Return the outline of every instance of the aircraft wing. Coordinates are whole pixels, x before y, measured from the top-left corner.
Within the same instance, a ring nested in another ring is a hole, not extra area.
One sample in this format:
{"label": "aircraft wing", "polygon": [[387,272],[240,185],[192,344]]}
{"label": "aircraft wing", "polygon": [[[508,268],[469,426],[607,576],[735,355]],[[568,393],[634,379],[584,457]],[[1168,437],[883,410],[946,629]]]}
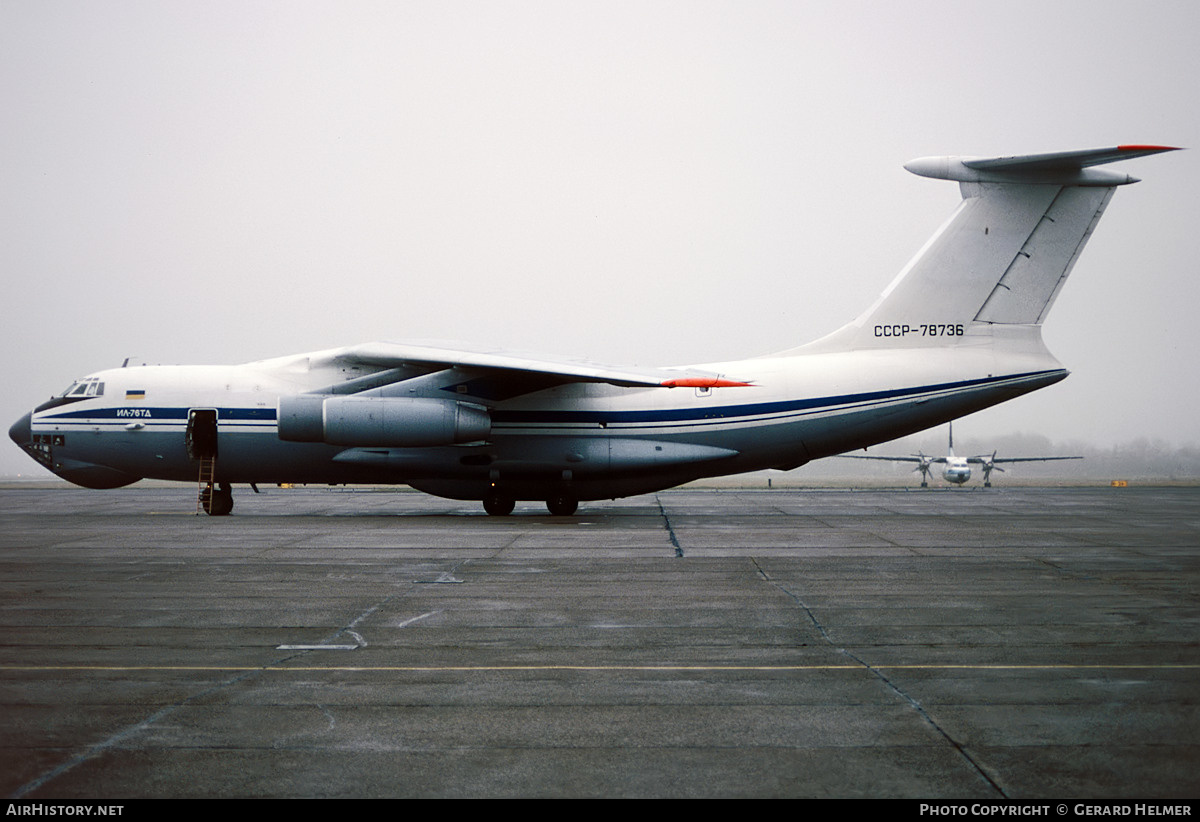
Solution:
{"label": "aircraft wing", "polygon": [[930,464],[935,463],[942,463],[946,462],[946,457],[897,456],[852,455],[842,454],[837,457],[843,458],[871,460],[901,462],[922,463]]}
{"label": "aircraft wing", "polygon": [[1001,458],[992,458],[986,455],[970,457],[967,459],[968,463],[980,464],[993,463],[991,464],[1020,462],[1043,461],[1070,460],[1084,459],[1082,456],[1059,456],[1041,457]]}
{"label": "aircraft wing", "polygon": [[514,376],[547,378],[562,383],[579,382],[602,383],[625,387],[730,387],[751,385],[744,382],[725,379],[717,374],[694,369],[651,368],[647,369],[607,366],[579,360],[557,360],[536,356],[482,349],[453,349],[423,344],[379,342],[357,345],[321,353],[311,357],[315,364],[333,364],[338,362],[392,369],[410,367],[431,371],[458,367],[496,372],[499,378],[506,372]]}

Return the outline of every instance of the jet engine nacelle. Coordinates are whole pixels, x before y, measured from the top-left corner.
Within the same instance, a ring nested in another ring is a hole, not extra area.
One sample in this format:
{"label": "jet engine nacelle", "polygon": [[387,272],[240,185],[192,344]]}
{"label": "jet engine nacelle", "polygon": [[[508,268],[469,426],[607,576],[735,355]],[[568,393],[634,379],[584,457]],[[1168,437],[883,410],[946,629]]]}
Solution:
{"label": "jet engine nacelle", "polygon": [[433,446],[476,441],[486,438],[490,432],[491,419],[486,408],[453,401],[423,398],[350,397],[299,395],[280,398],[278,410],[278,437],[284,441],[317,442],[344,446],[407,447]]}

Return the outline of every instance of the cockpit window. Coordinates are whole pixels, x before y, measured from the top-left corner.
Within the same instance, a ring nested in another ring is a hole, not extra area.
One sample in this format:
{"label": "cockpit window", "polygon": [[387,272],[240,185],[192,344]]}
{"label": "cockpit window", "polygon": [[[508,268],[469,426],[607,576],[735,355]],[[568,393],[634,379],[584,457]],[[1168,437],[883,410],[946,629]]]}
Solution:
{"label": "cockpit window", "polygon": [[77,381],[72,383],[59,397],[82,398],[103,396],[104,392],[104,383],[97,378],[92,377]]}

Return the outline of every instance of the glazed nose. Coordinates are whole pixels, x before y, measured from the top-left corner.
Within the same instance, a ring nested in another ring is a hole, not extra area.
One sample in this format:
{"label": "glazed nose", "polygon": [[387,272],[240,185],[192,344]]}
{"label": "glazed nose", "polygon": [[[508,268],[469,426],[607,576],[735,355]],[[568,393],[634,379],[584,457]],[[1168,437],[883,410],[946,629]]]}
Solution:
{"label": "glazed nose", "polygon": [[9,428],[9,436],[17,445],[23,446],[31,442],[31,413],[26,413],[16,422]]}

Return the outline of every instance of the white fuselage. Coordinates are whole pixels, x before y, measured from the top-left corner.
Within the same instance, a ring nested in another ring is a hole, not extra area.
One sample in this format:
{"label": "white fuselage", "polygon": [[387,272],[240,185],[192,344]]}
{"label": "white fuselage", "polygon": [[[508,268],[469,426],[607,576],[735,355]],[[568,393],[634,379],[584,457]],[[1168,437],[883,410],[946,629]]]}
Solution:
{"label": "white fuselage", "polygon": [[943,479],[948,482],[961,485],[970,480],[971,476],[971,469],[966,458],[952,456],[947,458],[942,474]]}
{"label": "white fuselage", "polygon": [[[280,440],[276,418],[281,399],[362,376],[339,368],[312,367],[308,356],[229,366],[146,366],[100,371],[87,379],[103,384],[103,394],[36,410],[29,420],[32,443],[49,469],[83,485],[112,486],[139,478],[194,480],[197,468],[184,449],[190,411],[215,410],[219,448],[216,479],[223,482],[399,482],[456,498],[477,498],[487,486],[502,482],[519,498],[543,498],[549,488],[568,484],[579,499],[614,497],[666,487],[699,477],[794,465],[903,436],[1060,380],[1067,372],[1038,345],[1002,364],[983,335],[958,346],[920,352],[905,349],[774,356],[700,366],[707,371],[733,376],[752,385],[734,388],[632,388],[594,383],[569,383],[498,401],[457,391],[455,398],[485,405],[491,420],[491,434],[483,441],[411,448],[355,447]],[[438,398],[473,374],[452,368],[419,377],[417,395]]]}

